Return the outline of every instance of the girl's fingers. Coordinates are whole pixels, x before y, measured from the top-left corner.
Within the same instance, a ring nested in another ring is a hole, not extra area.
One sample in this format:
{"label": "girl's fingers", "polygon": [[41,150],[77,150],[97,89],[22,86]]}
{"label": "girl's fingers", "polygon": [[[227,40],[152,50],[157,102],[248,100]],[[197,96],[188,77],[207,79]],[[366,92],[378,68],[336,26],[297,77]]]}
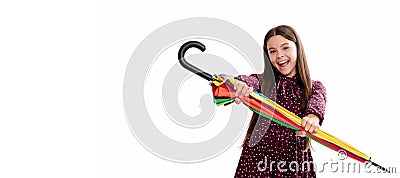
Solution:
{"label": "girl's fingers", "polygon": [[239,82],[238,81],[234,89],[236,90],[235,93],[236,98],[238,96],[240,91],[239,88],[240,84],[239,86]]}
{"label": "girl's fingers", "polygon": [[308,132],[314,133],[318,131],[320,126],[319,125],[319,124],[317,119],[308,117],[304,117],[302,120],[302,127],[303,127],[305,131],[310,131]]}
{"label": "girl's fingers", "polygon": [[238,89],[240,85],[241,81],[237,80],[235,80],[234,84],[235,96],[238,96],[239,94],[239,90]]}
{"label": "girl's fingers", "polygon": [[302,122],[302,127],[305,127],[309,119],[308,117],[303,117]]}
{"label": "girl's fingers", "polygon": [[240,99],[241,98],[245,96],[248,96],[248,93],[247,95],[249,88],[248,90],[249,87],[248,86],[244,84],[242,89],[239,95]]}
{"label": "girl's fingers", "polygon": [[243,88],[244,90],[244,85],[240,84],[239,84],[236,90],[235,96],[241,98],[243,94],[242,93]]}
{"label": "girl's fingers", "polygon": [[296,131],[296,136],[305,137],[306,132],[299,130],[300,131]]}
{"label": "girl's fingers", "polygon": [[242,101],[238,98],[235,98],[235,102],[236,104],[240,104],[241,102]]}
{"label": "girl's fingers", "polygon": [[237,80],[235,80],[234,86],[235,92],[235,96],[241,98],[244,96],[249,96],[250,93],[253,92],[253,88],[248,86],[247,85],[247,84],[241,81]]}
{"label": "girl's fingers", "polygon": [[301,126],[303,127],[305,131],[300,131],[302,130],[296,131],[296,135],[304,137],[306,134],[305,130],[306,131],[313,133],[315,133],[320,130],[319,122],[318,118],[310,117],[306,117],[308,116],[304,117],[303,116]]}
{"label": "girl's fingers", "polygon": [[236,90],[240,81],[236,79],[234,81],[234,90]]}
{"label": "girl's fingers", "polygon": [[315,128],[313,133],[315,133],[319,131],[320,130],[320,126],[318,124]]}
{"label": "girl's fingers", "polygon": [[310,128],[309,132],[314,133],[316,133],[319,129],[319,125],[315,125],[315,124]]}
{"label": "girl's fingers", "polygon": [[311,124],[311,125],[308,131],[312,133],[314,132],[315,126],[316,125]]}
{"label": "girl's fingers", "polygon": [[235,95],[239,97],[240,98],[241,98],[245,95],[248,90],[248,86],[243,82],[239,82],[236,90],[236,94]]}
{"label": "girl's fingers", "polygon": [[307,131],[309,131],[312,125],[313,120],[312,119],[308,119],[305,125],[304,129]]}
{"label": "girl's fingers", "polygon": [[320,126],[317,120],[314,120],[312,125],[312,129],[310,129],[311,134],[312,133],[315,133],[319,130]]}
{"label": "girl's fingers", "polygon": [[234,85],[234,90],[236,90],[235,95],[238,96],[240,91],[243,86],[244,82],[243,82],[239,80],[236,80],[235,78]]}
{"label": "girl's fingers", "polygon": [[253,87],[249,87],[248,89],[248,93],[247,91],[246,96],[249,96],[253,91],[254,90]]}

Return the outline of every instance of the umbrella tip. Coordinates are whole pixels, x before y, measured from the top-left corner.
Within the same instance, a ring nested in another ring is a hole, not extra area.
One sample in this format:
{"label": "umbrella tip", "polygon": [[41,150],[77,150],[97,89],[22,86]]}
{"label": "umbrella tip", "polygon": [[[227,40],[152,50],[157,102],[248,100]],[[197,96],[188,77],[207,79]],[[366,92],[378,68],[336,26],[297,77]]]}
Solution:
{"label": "umbrella tip", "polygon": [[386,173],[390,173],[390,171],[384,167],[370,160],[369,161],[371,164],[379,169],[380,169]]}

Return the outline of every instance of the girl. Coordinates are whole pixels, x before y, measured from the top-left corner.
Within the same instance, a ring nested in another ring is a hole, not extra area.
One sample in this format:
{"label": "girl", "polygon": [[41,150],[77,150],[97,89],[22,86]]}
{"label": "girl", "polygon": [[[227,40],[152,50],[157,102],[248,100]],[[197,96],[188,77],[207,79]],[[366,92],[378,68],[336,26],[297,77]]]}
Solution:
{"label": "girl", "polygon": [[[258,91],[274,100],[281,105],[298,116],[302,118],[302,126],[308,131],[315,133],[319,128],[324,118],[326,99],[326,91],[321,82],[311,80],[303,47],[298,34],[292,27],[283,25],[270,29],[264,38],[264,51],[266,59],[264,61],[264,72],[261,74],[254,74],[249,76],[241,75],[235,78],[236,96],[240,98],[251,93],[254,90]],[[234,177],[316,177],[311,152],[309,148],[311,142],[302,131],[295,131],[260,116],[254,113],[252,117],[242,146],[243,150]],[[241,100],[237,99],[235,103],[239,104]]]}

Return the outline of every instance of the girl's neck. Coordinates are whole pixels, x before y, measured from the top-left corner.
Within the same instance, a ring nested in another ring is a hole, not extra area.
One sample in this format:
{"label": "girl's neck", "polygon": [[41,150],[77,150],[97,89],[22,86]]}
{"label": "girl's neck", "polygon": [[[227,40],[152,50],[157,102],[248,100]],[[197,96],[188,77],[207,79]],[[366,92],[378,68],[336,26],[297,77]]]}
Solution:
{"label": "girl's neck", "polygon": [[279,72],[279,76],[285,77],[288,78],[293,78],[297,76],[298,75],[297,72],[286,75],[283,75],[283,74]]}

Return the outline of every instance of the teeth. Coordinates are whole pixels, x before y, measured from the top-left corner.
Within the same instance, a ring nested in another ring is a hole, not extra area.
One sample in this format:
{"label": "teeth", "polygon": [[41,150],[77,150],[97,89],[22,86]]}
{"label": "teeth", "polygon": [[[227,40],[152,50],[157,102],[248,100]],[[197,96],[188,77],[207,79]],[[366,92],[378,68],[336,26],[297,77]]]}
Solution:
{"label": "teeth", "polygon": [[279,62],[279,64],[283,64],[287,62],[288,61],[283,61]]}

